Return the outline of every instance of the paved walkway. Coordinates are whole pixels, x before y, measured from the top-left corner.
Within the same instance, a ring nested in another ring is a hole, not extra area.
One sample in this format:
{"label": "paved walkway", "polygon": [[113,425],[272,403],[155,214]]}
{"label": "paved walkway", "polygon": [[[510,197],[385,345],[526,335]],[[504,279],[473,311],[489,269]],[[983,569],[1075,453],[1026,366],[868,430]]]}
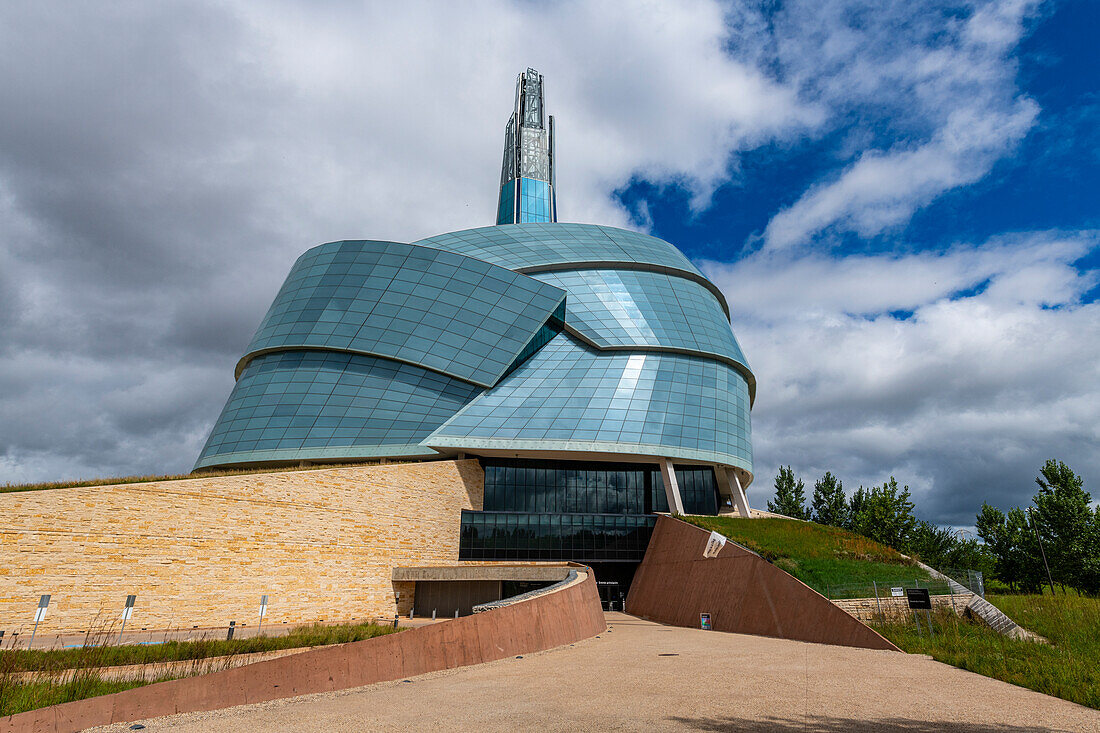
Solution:
{"label": "paved walkway", "polygon": [[[484,730],[669,730],[869,733],[877,731],[995,733],[1026,731],[1100,731],[1100,712],[934,662],[926,657],[660,626],[620,614],[608,614],[610,629],[597,638],[542,653],[340,692],[321,694],[206,713],[188,714],[144,722],[149,733],[243,731]],[[124,732],[130,724],[103,729]]]}

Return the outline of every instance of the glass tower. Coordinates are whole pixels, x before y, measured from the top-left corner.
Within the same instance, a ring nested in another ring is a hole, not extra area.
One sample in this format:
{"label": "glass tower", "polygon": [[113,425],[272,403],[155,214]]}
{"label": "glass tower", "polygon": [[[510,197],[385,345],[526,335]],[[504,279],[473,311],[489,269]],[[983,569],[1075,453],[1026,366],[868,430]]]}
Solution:
{"label": "glass tower", "polygon": [[506,126],[500,190],[496,225],[557,222],[554,182],[554,118],[545,114],[543,77],[536,70],[529,68],[517,78],[514,110]]}

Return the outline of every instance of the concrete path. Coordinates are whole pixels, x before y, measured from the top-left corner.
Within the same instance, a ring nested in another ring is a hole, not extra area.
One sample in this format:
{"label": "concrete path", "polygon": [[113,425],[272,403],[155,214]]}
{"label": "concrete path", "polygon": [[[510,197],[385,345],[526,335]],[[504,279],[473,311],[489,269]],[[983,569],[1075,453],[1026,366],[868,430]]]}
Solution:
{"label": "concrete path", "polygon": [[[609,631],[594,639],[532,655],[335,693],[326,693],[206,713],[194,713],[143,722],[149,732],[329,731],[590,730],[814,731],[869,733],[878,731],[996,733],[1023,731],[1100,731],[1100,712],[937,663],[926,657],[660,626],[620,614],[608,614]],[[99,730],[126,731],[130,723]]]}

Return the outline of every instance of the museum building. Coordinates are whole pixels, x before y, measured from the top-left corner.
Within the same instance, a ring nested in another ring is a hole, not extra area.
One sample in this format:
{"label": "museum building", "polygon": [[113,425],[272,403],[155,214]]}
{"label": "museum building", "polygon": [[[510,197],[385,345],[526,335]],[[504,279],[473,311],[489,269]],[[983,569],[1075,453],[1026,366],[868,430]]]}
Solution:
{"label": "museum building", "polygon": [[195,465],[195,470],[390,460],[421,461],[477,458],[485,472],[483,506],[462,512],[459,560],[581,561],[626,583],[643,556],[657,512],[712,515],[731,510],[749,516],[744,490],[753,479],[750,421],[756,382],[730,326],[728,304],[720,291],[672,244],[651,236],[611,227],[557,222],[554,118],[545,114],[543,77],[530,68],[517,79],[514,108],[506,127],[496,225],[442,234],[410,243],[370,240],[333,241],[310,249],[297,260],[236,367],[236,383]]}

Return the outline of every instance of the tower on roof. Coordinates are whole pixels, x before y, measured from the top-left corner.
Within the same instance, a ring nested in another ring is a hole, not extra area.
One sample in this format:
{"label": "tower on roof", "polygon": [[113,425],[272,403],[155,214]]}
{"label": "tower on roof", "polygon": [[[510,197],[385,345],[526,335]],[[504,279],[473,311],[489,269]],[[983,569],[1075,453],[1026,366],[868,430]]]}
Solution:
{"label": "tower on roof", "polygon": [[536,70],[529,68],[517,78],[514,110],[506,126],[504,151],[497,218],[497,225],[534,222],[556,222],[556,198],[554,186],[554,118],[545,114],[543,77]]}

